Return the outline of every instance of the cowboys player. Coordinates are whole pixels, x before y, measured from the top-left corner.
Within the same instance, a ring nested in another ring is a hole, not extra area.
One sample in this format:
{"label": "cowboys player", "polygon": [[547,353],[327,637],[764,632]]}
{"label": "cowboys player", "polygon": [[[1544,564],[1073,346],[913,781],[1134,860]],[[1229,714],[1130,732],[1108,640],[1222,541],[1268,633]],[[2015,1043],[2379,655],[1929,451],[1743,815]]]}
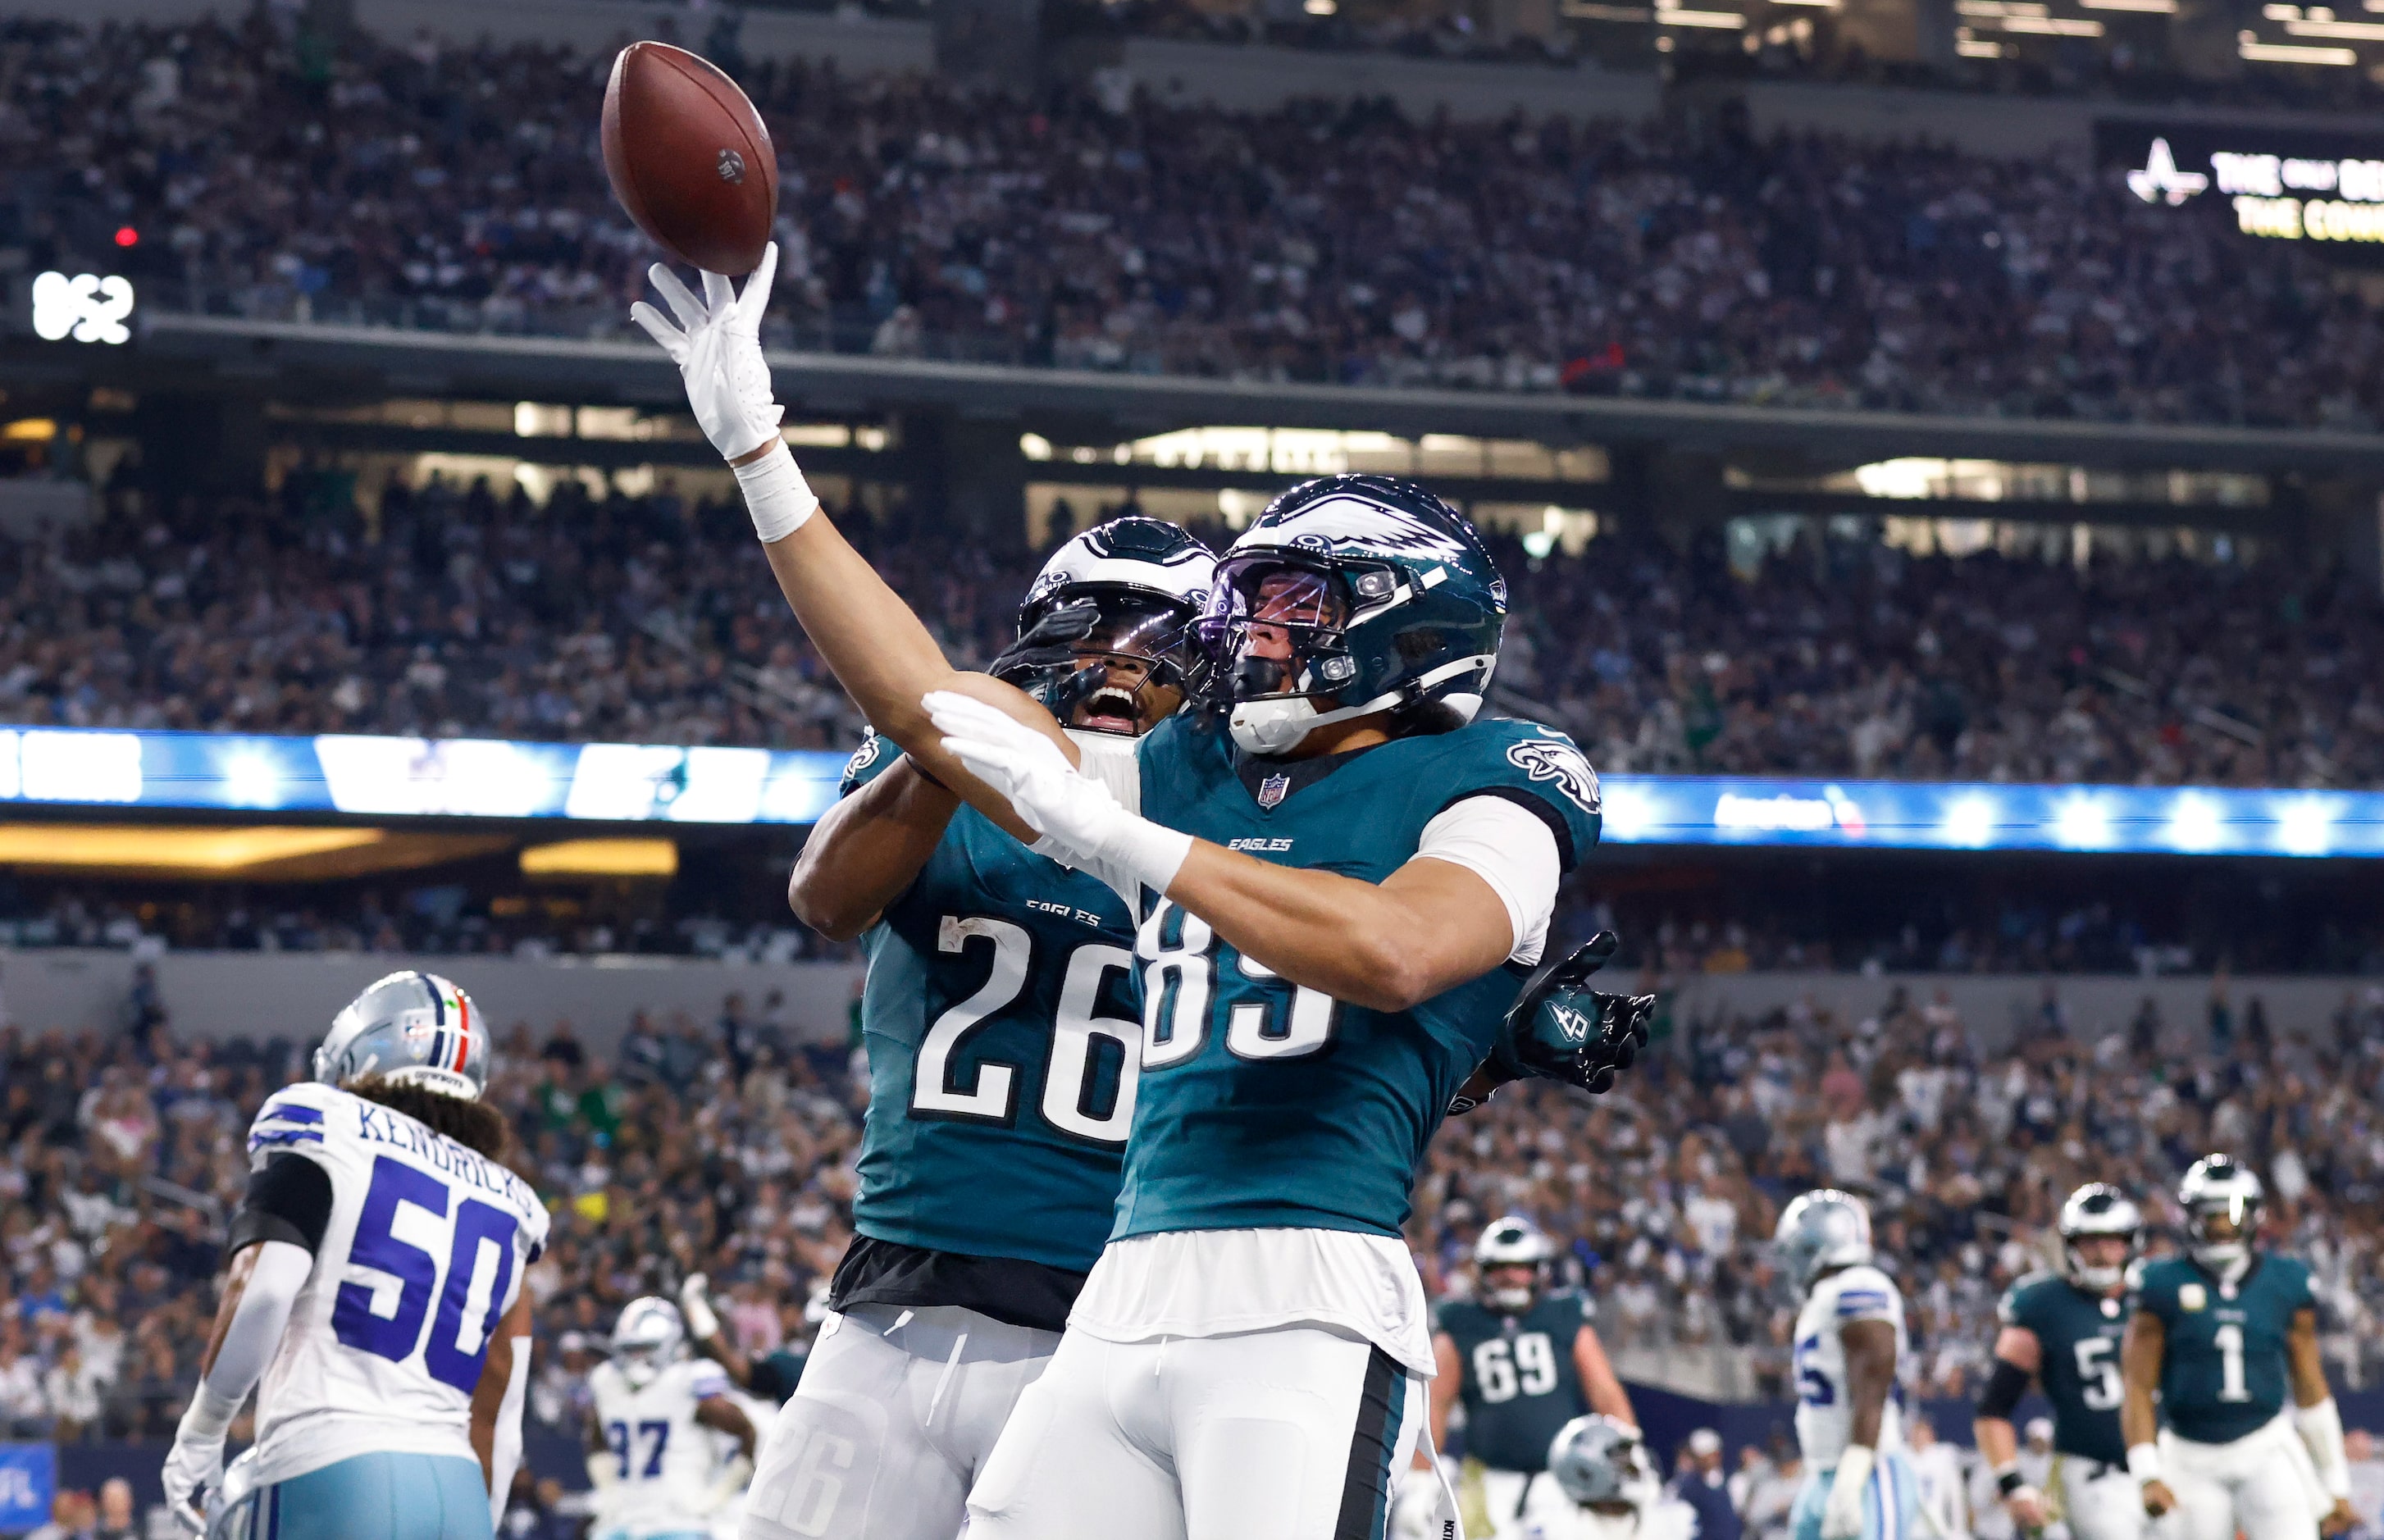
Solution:
{"label": "cowboys player", "polygon": [[[1621,1426],[1635,1427],[1635,1416],[1592,1324],[1594,1306],[1585,1295],[1548,1287],[1556,1248],[1547,1236],[1527,1219],[1509,1215],[1484,1228],[1473,1250],[1479,1286],[1475,1300],[1448,1300],[1440,1307],[1434,1343],[1436,1367],[1429,1403],[1434,1447],[1444,1447],[1451,1410],[1462,1401],[1467,1451],[1458,1489],[1461,1507],[1501,1540],[1520,1535],[1533,1490],[1546,1484],[1550,1445],[1560,1430],[1592,1410]],[[1422,1484],[1409,1481],[1399,1500],[1403,1514],[1412,1511]]]}
{"label": "cowboys player", "polygon": [[[669,1300],[647,1296],[624,1308],[611,1339],[612,1358],[591,1371],[587,1466],[597,1510],[592,1540],[709,1540],[709,1518],[734,1499],[751,1472],[756,1433],[745,1412],[729,1398],[729,1379],[716,1362],[686,1357],[682,1315]],[[735,1437],[740,1454],[722,1468],[706,1429]]]}
{"label": "cowboys player", "polygon": [[[1422,1386],[1434,1366],[1420,1282],[1400,1236],[1415,1161],[1471,1070],[1511,1037],[1523,1068],[1602,1087],[1644,1041],[1646,1002],[1583,987],[1599,954],[1517,981],[1541,957],[1558,878],[1596,843],[1596,778],[1568,739],[1530,723],[1474,721],[1504,626],[1505,587],[1471,525],[1420,487],[1379,478],[1326,478],[1280,497],[1227,554],[1205,619],[1218,711],[1174,716],[1144,738],[1134,761],[1086,757],[1029,697],[948,667],[932,639],[818,512],[778,434],[757,338],[775,254],[739,296],[715,274],[699,301],[662,267],[653,276],[680,325],[642,305],[635,316],[680,365],[696,416],[736,471],[781,590],[849,693],[923,769],[1037,850],[1099,876],[1139,911],[1142,1066],[1116,1223],[1049,1371],[1024,1395],[970,1500],[973,1538],[1281,1534],[1288,1540],[1378,1529],[1424,1419]],[[1581,1011],[1572,1034],[1549,1022],[1549,1004]]]}
{"label": "cowboys player", "polygon": [[[838,940],[862,937],[870,962],[862,1011],[871,1072],[852,1244],[838,1268],[814,1349],[788,1394],[742,1521],[748,1540],[830,1533],[858,1540],[945,1540],[961,1527],[967,1492],[1021,1389],[1041,1371],[1111,1228],[1136,1090],[1139,1039],[1131,996],[1133,924],[1124,903],[1099,881],[1027,850],[884,739],[872,735],[848,766],[843,797],[812,833],[789,883],[789,903],[809,924]],[[1215,561],[1198,541],[1170,523],[1129,516],[1067,540],[1040,573],[1018,613],[1018,640],[995,673],[1034,691],[1085,754],[1120,753],[1178,708],[1198,677],[1189,627],[1206,601]],[[700,1289],[682,1298],[713,1324]]]}
{"label": "cowboys player", "polygon": [[[2256,1248],[2263,1188],[2255,1174],[2228,1155],[2213,1153],[2190,1168],[2178,1191],[2188,1231],[2187,1254],[2145,1265],[2123,1348],[2125,1459],[2150,1515],[2179,1510],[2185,1540],[2312,1540],[2320,1528],[2335,1534],[2355,1523],[2341,1421],[2323,1373],[2309,1271],[2302,1261]],[[2156,1432],[2155,1394],[2168,1426]],[[2285,1408],[2289,1387],[2298,1412]]]}
{"label": "cowboys player", "polygon": [[[375,982],[338,1014],[313,1059],[314,1081],[286,1087],[267,1099],[247,1136],[253,1175],[226,1242],[230,1263],[202,1376],[162,1472],[169,1508],[187,1531],[231,1540],[487,1540],[519,1459],[530,1327],[523,1273],[542,1250],[549,1215],[528,1184],[501,1163],[508,1137],[503,1114],[479,1103],[490,1069],[490,1033],[463,990],[438,975],[404,971]],[[258,1392],[255,1443],[236,1500],[217,1500],[226,1432],[254,1386]]]}
{"label": "cowboys player", "polygon": [[1900,1410],[1892,1394],[1906,1338],[1902,1301],[1894,1283],[1875,1265],[1868,1211],[1856,1197],[1832,1189],[1819,1189],[1798,1196],[1782,1213],[1774,1237],[1787,1274],[1808,1296],[1794,1326],[1793,1367],[1799,1396],[1794,1425],[1807,1472],[1791,1519],[1795,1540],[1901,1540],[1918,1522],[1918,1485],[1901,1447]]}
{"label": "cowboys player", "polygon": [[[2142,1216],[2137,1205],[2114,1186],[2092,1184],[2079,1187],[2063,1205],[2057,1224],[2065,1267],[2061,1273],[2034,1273],[2017,1282],[2000,1303],[2001,1328],[1993,1347],[1994,1371],[1978,1403],[1974,1430],[1981,1458],[1993,1471],[2005,1505],[2020,1533],[2043,1530],[2056,1509],[2077,1540],[2142,1540],[2147,1519],[2133,1479],[2128,1473],[2118,1416],[2123,1393],[2118,1354],[2126,1323],[2122,1299],[2142,1246]],[[2041,1384],[2055,1410],[2054,1443],[2056,1453],[2051,1489],[2040,1493],[2023,1475],[2012,1411],[2032,1381]]]}
{"label": "cowboys player", "polygon": [[1650,1464],[1639,1431],[1628,1422],[1600,1413],[1576,1418],[1559,1430],[1545,1455],[1548,1479],[1534,1484],[1519,1532],[1524,1540],[1695,1540],[1697,1531],[1695,1509],[1667,1492]]}

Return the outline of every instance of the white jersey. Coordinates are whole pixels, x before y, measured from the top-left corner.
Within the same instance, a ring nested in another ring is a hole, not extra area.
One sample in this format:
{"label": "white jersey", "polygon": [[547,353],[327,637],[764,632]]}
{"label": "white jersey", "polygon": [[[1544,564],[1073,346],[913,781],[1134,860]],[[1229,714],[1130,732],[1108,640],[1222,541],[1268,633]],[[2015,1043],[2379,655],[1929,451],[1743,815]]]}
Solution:
{"label": "white jersey", "polygon": [[615,1462],[614,1484],[602,1493],[594,1535],[638,1540],[650,1535],[690,1534],[709,1529],[709,1495],[721,1463],[713,1431],[697,1422],[697,1409],[703,1400],[727,1393],[730,1385],[721,1366],[708,1360],[688,1359],[665,1366],[643,1388],[634,1388],[616,1364],[599,1364],[589,1378],[599,1430]]}
{"label": "white jersey", "polygon": [[[1817,1282],[1794,1327],[1794,1369],[1798,1397],[1795,1426],[1805,1463],[1811,1471],[1831,1471],[1850,1439],[1852,1405],[1842,1331],[1848,1323],[1881,1320],[1893,1324],[1899,1361],[1907,1350],[1903,1305],[1895,1284],[1877,1267],[1866,1264],[1845,1268]],[[1900,1413],[1893,1388],[1881,1416],[1879,1447],[1883,1449],[1901,1447]]]}
{"label": "white jersey", "polygon": [[329,1175],[333,1205],[314,1264],[258,1390],[256,1481],[276,1484],[359,1454],[379,1451],[477,1457],[470,1442],[470,1406],[494,1331],[518,1294],[526,1269],[543,1250],[549,1215],[528,1185],[516,1174],[396,1111],[333,1087],[311,1083],[286,1087],[268,1099],[251,1127],[247,1148],[255,1168],[280,1154],[311,1159]]}

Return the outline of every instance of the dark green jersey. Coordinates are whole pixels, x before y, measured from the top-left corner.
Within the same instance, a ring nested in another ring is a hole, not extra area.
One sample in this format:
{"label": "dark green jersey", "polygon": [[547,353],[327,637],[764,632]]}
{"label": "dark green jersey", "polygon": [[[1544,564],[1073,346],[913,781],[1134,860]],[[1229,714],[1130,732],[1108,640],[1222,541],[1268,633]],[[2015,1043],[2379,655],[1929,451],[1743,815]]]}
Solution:
{"label": "dark green jersey", "polygon": [[2040,1273],[2024,1278],[2008,1289],[1998,1309],[2003,1324],[2030,1330],[2041,1346],[2039,1381],[2055,1411],[2055,1448],[2080,1458],[2115,1465],[2125,1464],[2125,1441],[2120,1432],[2119,1412],[2124,1388],[2119,1355],[2128,1312],[2119,1298],[2090,1293],[2056,1274]]}
{"label": "dark green jersey", "polygon": [[2166,1330],[2161,1379],[2162,1410],[2168,1425],[2182,1438],[2204,1443],[2227,1443],[2243,1437],[2278,1417],[2288,1401],[2287,1341],[2293,1316],[2315,1304],[2307,1266],[2296,1260],[2274,1254],[2257,1254],[2247,1274],[2231,1285],[2186,1257],[2167,1258],[2144,1267],[2136,1307],[2157,1317]]}
{"label": "dark green jersey", "polygon": [[[1161,1232],[1240,1227],[1306,1227],[1399,1235],[1414,1169],[1458,1086],[1487,1052],[1521,977],[1514,967],[1496,969],[1405,1012],[1373,1012],[1286,982],[1216,938],[1209,925],[1162,898],[1151,903],[1136,939],[1145,1001],[1141,1074],[1114,1238]],[[1427,822],[1455,802],[1482,794],[1514,801],[1547,822],[1568,870],[1596,843],[1598,826],[1596,778],[1569,739],[1531,724],[1498,720],[1306,762],[1240,757],[1221,726],[1177,716],[1141,740],[1140,811],[1159,823],[1273,862],[1380,882],[1414,855]]]}
{"label": "dark green jersey", "polygon": [[1438,1308],[1436,1326],[1452,1339],[1460,1366],[1459,1395],[1465,1415],[1464,1446],[1467,1455],[1496,1470],[1534,1472],[1545,1470],[1551,1443],[1565,1423],[1591,1410],[1573,1357],[1574,1342],[1595,1310],[1586,1296],[1568,1291],[1545,1295],[1519,1317],[1473,1301],[1448,1301]]}
{"label": "dark green jersey", "polygon": [[[1132,926],[1124,903],[1100,882],[1034,853],[970,808],[957,812],[924,869],[863,940],[869,962],[862,1015],[872,1080],[853,1214],[861,1234],[924,1249],[1019,1260],[1084,1273],[1097,1259],[1112,1223],[1122,1157],[1135,1101]],[[883,772],[900,753],[872,735],[847,768],[847,791]]]}

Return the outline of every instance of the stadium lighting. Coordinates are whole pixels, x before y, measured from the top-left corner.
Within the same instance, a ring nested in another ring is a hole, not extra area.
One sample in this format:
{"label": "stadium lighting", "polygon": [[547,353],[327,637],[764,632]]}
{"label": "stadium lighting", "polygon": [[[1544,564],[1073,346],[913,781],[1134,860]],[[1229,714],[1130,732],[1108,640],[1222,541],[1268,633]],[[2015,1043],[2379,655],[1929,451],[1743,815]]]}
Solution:
{"label": "stadium lighting", "polygon": [[137,246],[140,241],[140,235],[136,228],[127,225],[118,228],[114,233],[114,242],[119,248],[129,249]]}
{"label": "stadium lighting", "polygon": [[221,876],[274,863],[377,845],[390,838],[386,830],[371,828],[317,828],[264,826],[246,828],[176,828],[131,825],[100,826],[22,824],[0,827],[0,864],[37,867],[138,869]]}
{"label": "stadium lighting", "polygon": [[2222,838],[2225,821],[2218,808],[2206,797],[2192,790],[2178,795],[2167,826],[2168,843],[2179,851],[2206,852],[2216,848]]}
{"label": "stadium lighting", "polygon": [[1943,825],[1945,843],[1960,848],[1982,849],[1992,841],[1996,819],[1996,805],[1991,799],[1982,795],[1971,795],[1957,799],[1947,811]]}
{"label": "stadium lighting", "polygon": [[676,875],[678,867],[677,847],[673,840],[653,838],[570,840],[527,847],[519,854],[519,870],[527,876],[580,876],[666,877]]}
{"label": "stadium lighting", "polygon": [[2322,856],[2328,854],[2333,840],[2334,809],[2316,798],[2303,797],[2288,801],[2281,810],[2278,820],[2278,846],[2286,853],[2300,856]]}
{"label": "stadium lighting", "polygon": [[2239,43],[2239,56],[2248,61],[2343,67],[2354,66],[2360,61],[2356,51],[2351,48],[2266,43],[2246,40]]}
{"label": "stadium lighting", "polygon": [[2107,811],[2100,799],[2081,793],[2064,803],[2056,816],[2055,834],[2058,843],[2068,850],[2097,851],[2109,848],[2110,824]]}

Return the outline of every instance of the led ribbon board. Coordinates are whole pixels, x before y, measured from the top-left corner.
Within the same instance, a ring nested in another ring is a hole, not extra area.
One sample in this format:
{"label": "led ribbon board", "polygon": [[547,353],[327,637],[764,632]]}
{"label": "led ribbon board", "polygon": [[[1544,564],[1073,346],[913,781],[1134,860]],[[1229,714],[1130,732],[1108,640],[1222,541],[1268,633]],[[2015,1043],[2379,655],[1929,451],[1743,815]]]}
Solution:
{"label": "led ribbon board", "polygon": [[[846,756],[831,751],[346,736],[299,737],[0,727],[0,809],[9,804],[341,814],[378,821],[422,817],[717,825],[810,825],[833,802]],[[2384,856],[2384,792],[1622,776],[1602,776],[1604,838],[1608,844],[2291,856]]]}
{"label": "led ribbon board", "polygon": [[[2137,200],[2187,215],[2216,204],[2242,236],[2330,243],[2341,255],[2364,248],[2384,248],[2384,139],[2303,129],[2240,128],[2191,124],[2162,127],[2129,120],[2097,124],[2098,155]],[[2308,23],[2357,27],[2363,36],[2384,37],[2384,23]]]}

